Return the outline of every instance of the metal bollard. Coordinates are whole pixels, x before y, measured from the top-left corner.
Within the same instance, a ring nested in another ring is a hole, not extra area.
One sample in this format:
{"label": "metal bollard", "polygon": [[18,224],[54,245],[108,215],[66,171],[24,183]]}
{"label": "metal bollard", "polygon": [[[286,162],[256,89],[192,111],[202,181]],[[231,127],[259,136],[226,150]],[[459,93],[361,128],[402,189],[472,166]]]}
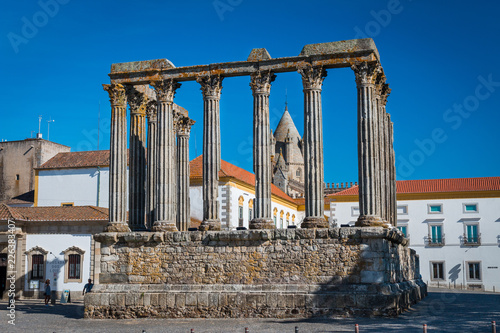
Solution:
{"label": "metal bollard", "polygon": [[494,321],[491,322],[492,326],[492,333],[496,333],[496,322]]}
{"label": "metal bollard", "polygon": [[359,333],[359,325],[357,324],[355,324],[355,333]]}
{"label": "metal bollard", "polygon": [[299,330],[297,326],[295,326],[295,333],[299,333]]}
{"label": "metal bollard", "polygon": [[423,324],[423,333],[427,333],[427,325],[425,324]]}
{"label": "metal bollard", "polygon": [[245,333],[249,333],[249,329],[247,328],[245,328]]}

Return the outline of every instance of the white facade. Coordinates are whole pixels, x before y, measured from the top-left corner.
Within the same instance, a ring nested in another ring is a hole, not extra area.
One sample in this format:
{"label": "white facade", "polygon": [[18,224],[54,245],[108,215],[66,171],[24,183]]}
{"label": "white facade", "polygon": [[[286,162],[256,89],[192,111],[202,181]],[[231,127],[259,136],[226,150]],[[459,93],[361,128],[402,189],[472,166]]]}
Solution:
{"label": "white facade", "polygon": [[[500,198],[470,198],[450,198],[436,199],[435,194],[432,199],[398,200],[398,226],[409,238],[411,248],[415,249],[420,258],[420,271],[423,279],[431,286],[438,286],[454,288],[480,288],[490,291],[500,291]],[[359,213],[359,206],[357,202],[339,202],[331,201],[330,212],[339,225],[344,224],[354,225]]]}
{"label": "white facade", "polygon": [[[38,289],[32,288],[31,278],[30,273],[32,269],[29,256],[32,249],[41,249],[47,252],[45,256],[46,258],[44,270],[45,270],[45,279],[51,279],[51,290],[60,292],[66,290],[77,293],[71,297],[80,296],[84,286],[90,277],[91,269],[91,259],[92,255],[91,250],[91,234],[26,234],[26,249],[27,253],[25,261],[25,278],[24,291],[37,291],[44,292],[44,281],[38,278]],[[68,263],[65,264],[65,256],[64,252],[72,248],[77,248],[83,251],[80,269],[80,281],[71,281],[65,282],[65,276],[67,276]]]}

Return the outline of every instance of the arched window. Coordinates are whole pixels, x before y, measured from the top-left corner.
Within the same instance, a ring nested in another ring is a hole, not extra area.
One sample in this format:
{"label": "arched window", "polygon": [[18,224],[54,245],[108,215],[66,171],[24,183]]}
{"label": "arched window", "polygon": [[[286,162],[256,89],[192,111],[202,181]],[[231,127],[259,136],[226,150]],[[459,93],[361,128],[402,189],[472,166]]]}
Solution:
{"label": "arched window", "polygon": [[290,214],[291,213],[287,212],[286,217],[286,222],[287,228],[290,224]]}
{"label": "arched window", "polygon": [[296,175],[297,177],[301,177],[301,170],[299,167],[296,171]]}
{"label": "arched window", "polygon": [[30,280],[36,280],[45,281],[45,268],[47,257],[48,251],[45,251],[43,248],[36,246],[27,251],[26,253],[28,260],[28,268],[30,269],[29,276]]}
{"label": "arched window", "polygon": [[65,274],[64,281],[65,283],[70,282],[75,282],[82,283],[82,271],[84,255],[85,251],[77,247],[73,246],[63,251],[64,255],[65,263]]}
{"label": "arched window", "polygon": [[253,218],[253,199],[250,199],[248,202],[249,210],[249,214],[248,212],[249,217],[249,221],[251,221]]}
{"label": "arched window", "polygon": [[282,209],[280,212],[280,228],[283,228],[283,220],[284,212]]}
{"label": "arched window", "polygon": [[238,226],[241,227],[243,226],[243,208],[244,200],[243,196],[240,196],[238,200]]}
{"label": "arched window", "polygon": [[292,214],[292,224],[295,224],[295,216],[296,215]]}
{"label": "arched window", "polygon": [[274,208],[273,213],[273,220],[276,228],[277,222],[277,215],[278,209],[276,208]]}

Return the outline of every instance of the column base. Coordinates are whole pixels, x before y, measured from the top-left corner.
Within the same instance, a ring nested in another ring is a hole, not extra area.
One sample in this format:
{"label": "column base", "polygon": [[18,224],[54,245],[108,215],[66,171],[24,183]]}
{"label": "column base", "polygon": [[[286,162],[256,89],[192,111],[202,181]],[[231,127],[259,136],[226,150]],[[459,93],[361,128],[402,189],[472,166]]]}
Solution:
{"label": "column base", "polygon": [[355,224],[356,227],[381,227],[388,228],[388,226],[387,222],[383,220],[379,217],[378,216],[362,215],[363,216],[359,216],[359,217]]}
{"label": "column base", "polygon": [[256,218],[252,220],[251,220],[249,225],[249,229],[275,229],[275,226],[272,219],[260,218]]}
{"label": "column base", "polygon": [[129,232],[131,231],[127,223],[123,222],[109,222],[105,228],[105,232]]}
{"label": "column base", "polygon": [[302,223],[301,224],[301,228],[329,228],[329,223],[324,218],[320,217],[305,217]]}
{"label": "column base", "polygon": [[174,232],[178,231],[175,223],[170,221],[155,221],[153,225],[152,231],[157,232]]}
{"label": "column base", "polygon": [[221,229],[221,224],[220,220],[216,219],[214,220],[204,220],[199,227],[199,231],[220,231]]}

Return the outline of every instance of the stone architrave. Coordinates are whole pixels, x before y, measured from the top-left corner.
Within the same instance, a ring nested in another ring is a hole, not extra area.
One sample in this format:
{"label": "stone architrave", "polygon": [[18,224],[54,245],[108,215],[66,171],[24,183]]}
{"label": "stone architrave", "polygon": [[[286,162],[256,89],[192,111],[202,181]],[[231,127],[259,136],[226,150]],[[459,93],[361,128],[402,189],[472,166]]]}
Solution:
{"label": "stone architrave", "polygon": [[324,217],[324,168],[323,145],[322,116],[322,108],[321,93],[323,81],[327,74],[326,70],[321,66],[313,66],[309,65],[297,70],[302,76],[304,99],[304,132],[303,143],[304,151],[305,187],[305,218],[301,225],[302,228],[328,228],[329,224]]}
{"label": "stone architrave", "polygon": [[269,71],[264,72],[259,71],[251,75],[251,79],[250,86],[252,90],[254,99],[253,106],[253,168],[255,175],[255,197],[254,218],[250,222],[249,229],[271,229],[275,227],[272,219],[271,202],[272,163],[271,158],[271,135],[269,113],[269,99],[271,83],[277,77]]}
{"label": "stone architrave", "polygon": [[145,220],[146,186],[146,122],[145,124],[147,98],[144,93],[138,90],[133,86],[125,86],[127,98],[130,110],[130,124],[129,147],[129,180],[128,184],[129,190],[129,227],[134,231],[144,231],[146,228]]}
{"label": "stone architrave", "polygon": [[203,220],[199,228],[201,231],[212,230],[221,230],[221,225],[219,212],[218,197],[219,173],[221,162],[220,139],[220,98],[223,78],[219,75],[199,76],[196,80],[200,84],[203,96],[204,106],[203,133]]}
{"label": "stone architrave", "polygon": [[352,65],[356,79],[358,99],[358,165],[359,187],[359,206],[360,214],[356,224],[358,226],[385,226],[381,218],[380,213],[379,201],[377,197],[377,178],[379,174],[378,166],[376,162],[377,147],[378,139],[375,137],[377,124],[377,109],[373,99],[375,81],[377,72],[381,70],[379,63],[371,63],[363,62]]}
{"label": "stone architrave", "polygon": [[155,88],[157,103],[157,161],[156,159],[157,166],[156,181],[157,185],[156,204],[156,216],[152,231],[177,231],[176,224],[176,181],[175,177],[176,173],[175,160],[175,132],[173,120],[174,113],[173,104],[173,99],[176,91],[181,85],[172,79],[166,79],[153,82],[150,84]]}
{"label": "stone architrave", "polygon": [[109,222],[106,228],[106,232],[126,232],[130,231],[126,221],[127,209],[126,205],[127,201],[126,197],[127,189],[127,135],[126,112],[127,103],[126,99],[125,88],[120,84],[103,84],[103,88],[108,92],[112,109],[111,116],[110,150],[109,203]]}
{"label": "stone architrave", "polygon": [[156,192],[157,150],[157,102],[153,100],[149,100],[146,106],[146,112],[148,128],[147,139],[147,185],[146,208],[146,221],[148,229],[152,229],[155,220],[156,202]]}
{"label": "stone architrave", "polygon": [[178,189],[177,204],[177,228],[181,231],[187,231],[189,227],[190,217],[190,197],[189,193],[190,181],[189,150],[189,141],[191,128],[195,121],[185,116],[181,115],[177,121],[177,185]]}

